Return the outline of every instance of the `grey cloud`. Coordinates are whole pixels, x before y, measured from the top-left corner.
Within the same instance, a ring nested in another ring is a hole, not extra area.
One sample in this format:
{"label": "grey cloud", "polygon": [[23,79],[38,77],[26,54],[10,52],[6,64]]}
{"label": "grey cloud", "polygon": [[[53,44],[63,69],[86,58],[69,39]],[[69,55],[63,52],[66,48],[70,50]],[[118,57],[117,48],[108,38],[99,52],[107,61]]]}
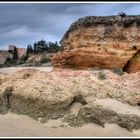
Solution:
{"label": "grey cloud", "polygon": [[79,18],[86,16],[92,15],[97,16],[112,15],[116,14],[120,11],[124,11],[128,14],[134,13],[132,14],[138,14],[140,6],[140,4],[134,3],[136,4],[130,3],[132,4],[120,3],[111,3],[107,4],[103,3],[80,3],[82,4],[76,3],[33,3],[28,4],[26,3],[22,4],[16,3],[0,3],[0,18],[1,16],[0,25],[0,49],[6,48],[9,44],[15,44],[19,46],[20,47],[25,47],[29,44],[31,44],[41,39],[45,39],[47,41],[59,41],[62,37],[64,33],[68,28],[72,22],[73,22]]}

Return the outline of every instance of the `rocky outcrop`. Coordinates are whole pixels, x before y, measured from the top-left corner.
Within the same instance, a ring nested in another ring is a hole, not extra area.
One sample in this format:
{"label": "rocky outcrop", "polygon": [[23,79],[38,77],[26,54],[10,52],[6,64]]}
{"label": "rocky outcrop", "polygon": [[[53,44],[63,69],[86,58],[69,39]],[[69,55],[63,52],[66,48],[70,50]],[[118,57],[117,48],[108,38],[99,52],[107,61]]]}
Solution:
{"label": "rocky outcrop", "polygon": [[[115,122],[121,126],[126,127],[131,130],[137,128],[135,129],[139,129],[140,127],[139,121],[140,117],[138,116],[140,112],[139,111],[135,111],[135,107],[139,107],[140,103],[140,83],[139,81],[140,77],[140,73],[135,73],[129,74],[125,73],[121,76],[118,75],[108,70],[101,71],[101,70],[90,71],[80,70],[60,69],[57,71],[52,71],[48,73],[44,71],[40,71],[32,68],[28,69],[23,69],[13,73],[7,74],[1,74],[0,81],[0,113],[7,113],[8,111],[19,114],[27,115],[37,120],[44,122],[50,119],[54,119],[61,118],[70,114],[73,115],[66,119],[70,125],[75,126],[90,122],[100,124],[98,125],[104,126],[104,124],[109,122],[111,123]],[[116,101],[111,103],[112,111],[106,110],[106,106],[110,101],[107,100],[105,103],[97,101],[97,99],[104,99],[110,98]],[[71,113],[72,107],[75,103],[81,104],[81,106],[76,116]],[[118,114],[123,114],[122,104],[130,104],[125,109],[130,108],[129,110],[126,110],[125,115],[121,116]],[[98,72],[103,72],[106,76],[104,80],[98,78]],[[128,118],[130,121],[126,122],[124,118]],[[128,112],[131,112],[132,116],[129,117]],[[84,106],[89,106],[90,106],[89,110]],[[119,106],[121,108],[114,109]],[[101,105],[104,108],[100,108]]]}
{"label": "rocky outcrop", "polygon": [[38,54],[30,54],[28,60],[26,61],[26,65],[29,66],[40,66],[44,63],[46,63],[50,62],[51,58],[53,54],[40,53]]}
{"label": "rocky outcrop", "polygon": [[[105,124],[108,123],[112,123],[117,124],[122,127],[127,129],[127,130],[131,131],[135,129],[140,129],[140,111],[139,109],[122,103],[112,99],[108,98],[109,99],[102,99],[95,101],[95,103],[91,105],[86,105],[79,108],[77,116],[76,114],[71,114],[64,117],[63,122],[67,122],[70,126],[77,127],[81,126],[87,123],[95,123],[100,126],[105,127]],[[114,102],[115,104],[115,105],[113,104]]]}
{"label": "rocky outcrop", "polygon": [[53,60],[52,60],[55,67],[69,67],[82,69],[84,68],[97,66],[100,68],[108,68],[106,69],[120,68],[127,72],[135,72],[140,70],[139,60],[140,58],[139,54],[140,46],[140,16],[127,16],[123,17],[119,16],[115,16],[99,17],[89,16],[80,19],[72,24],[60,42],[63,49],[63,50],[55,55],[54,54]]}

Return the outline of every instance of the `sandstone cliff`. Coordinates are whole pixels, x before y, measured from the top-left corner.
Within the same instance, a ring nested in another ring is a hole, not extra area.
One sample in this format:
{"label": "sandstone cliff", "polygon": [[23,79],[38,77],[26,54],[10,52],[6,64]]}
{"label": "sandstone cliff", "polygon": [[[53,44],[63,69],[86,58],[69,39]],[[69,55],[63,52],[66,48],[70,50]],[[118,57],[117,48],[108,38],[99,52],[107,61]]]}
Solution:
{"label": "sandstone cliff", "polygon": [[101,68],[110,68],[108,69],[116,68],[120,68],[127,72],[135,72],[140,70],[140,50],[140,16],[124,16],[126,17],[116,16],[99,17],[91,16],[86,16],[88,17],[81,18],[77,21],[72,24],[60,42],[62,46],[63,50],[59,53],[56,54],[53,58],[53,62],[55,67],[65,67],[84,68],[97,66]]}

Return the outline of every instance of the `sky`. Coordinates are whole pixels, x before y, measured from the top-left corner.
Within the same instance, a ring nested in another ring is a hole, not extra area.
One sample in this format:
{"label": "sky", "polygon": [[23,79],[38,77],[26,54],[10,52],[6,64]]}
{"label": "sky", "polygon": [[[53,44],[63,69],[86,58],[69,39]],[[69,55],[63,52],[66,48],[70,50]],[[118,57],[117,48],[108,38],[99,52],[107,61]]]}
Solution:
{"label": "sky", "polygon": [[12,44],[17,46],[18,47],[22,47],[26,48],[28,44],[33,44],[33,43],[43,39],[43,40],[55,42],[56,41],[60,41],[66,31],[72,23],[82,17],[87,16],[100,16],[117,15],[119,11],[120,12],[123,11],[124,12],[128,15],[140,15],[140,3],[0,3],[0,50],[4,49],[8,49],[8,45]]}

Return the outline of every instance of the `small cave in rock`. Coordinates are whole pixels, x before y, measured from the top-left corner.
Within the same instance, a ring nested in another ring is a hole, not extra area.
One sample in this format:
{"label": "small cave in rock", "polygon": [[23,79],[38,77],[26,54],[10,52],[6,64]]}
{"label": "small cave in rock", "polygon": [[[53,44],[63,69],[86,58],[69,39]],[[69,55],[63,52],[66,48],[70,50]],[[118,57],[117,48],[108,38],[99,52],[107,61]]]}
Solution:
{"label": "small cave in rock", "polygon": [[86,99],[81,95],[76,95],[78,96],[74,96],[73,101],[72,100],[71,105],[74,103],[81,103],[82,105],[86,105],[87,103]]}
{"label": "small cave in rock", "polygon": [[32,74],[26,73],[23,75],[23,79],[28,79],[31,75]]}
{"label": "small cave in rock", "polygon": [[[140,53],[140,50],[138,50],[132,57],[132,58],[128,60],[128,61],[123,68],[124,73],[125,72],[128,72],[129,74],[129,69],[131,68],[133,64],[133,59],[134,61],[136,57],[137,59],[137,57]],[[134,49],[137,49],[136,46],[133,46]]]}
{"label": "small cave in rock", "polygon": [[138,102],[137,105],[140,106],[140,102]]}
{"label": "small cave in rock", "polygon": [[134,50],[137,50],[137,46],[133,45],[135,46],[132,46]]}
{"label": "small cave in rock", "polygon": [[130,59],[125,65],[123,68],[123,71],[126,72],[127,72],[128,68],[129,70],[130,64]]}

